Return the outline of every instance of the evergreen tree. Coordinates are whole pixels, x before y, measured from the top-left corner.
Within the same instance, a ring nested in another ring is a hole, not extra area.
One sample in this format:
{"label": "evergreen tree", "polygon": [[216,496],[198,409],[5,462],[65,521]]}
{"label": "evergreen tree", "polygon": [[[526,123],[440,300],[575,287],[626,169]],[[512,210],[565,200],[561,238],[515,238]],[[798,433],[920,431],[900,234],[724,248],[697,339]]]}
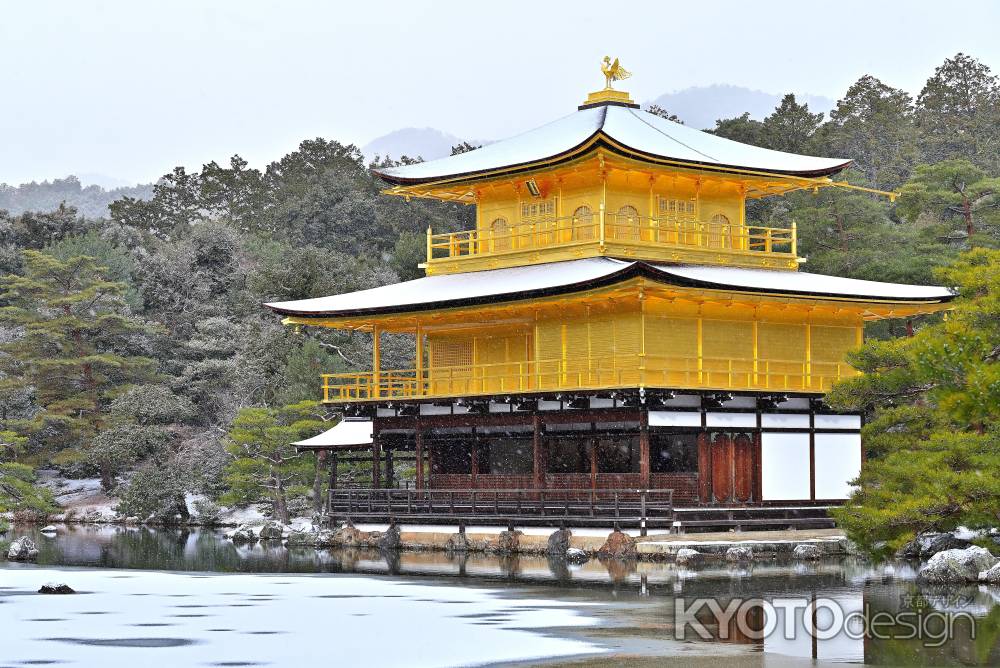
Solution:
{"label": "evergreen tree", "polygon": [[278,409],[260,408],[244,408],[235,418],[227,435],[226,447],[232,458],[226,470],[226,480],[230,490],[221,498],[224,503],[252,503],[262,501],[270,503],[273,518],[287,524],[290,520],[288,501],[290,494],[306,495],[314,468],[311,455],[307,457],[295,452],[293,442],[315,435],[329,426],[324,422],[322,409],[316,401],[305,401]]}
{"label": "evergreen tree", "polygon": [[[21,334],[0,347],[8,362],[18,367],[20,382],[32,388],[35,402],[41,409],[32,417],[12,425],[21,431],[44,436],[47,444],[86,448],[105,421],[107,407],[115,395],[130,384],[149,379],[154,373],[154,361],[139,354],[143,347],[143,337],[152,330],[148,324],[130,314],[122,299],[125,285],[104,279],[105,271],[91,257],[79,256],[63,261],[38,251],[24,251],[24,275],[10,275],[0,278],[0,298],[9,304],[0,309],[0,322],[20,329]],[[110,486],[110,471],[102,471],[105,483]],[[17,382],[16,377],[7,375],[3,383]]]}
{"label": "evergreen tree", "polygon": [[776,150],[800,154],[813,152],[812,139],[823,119],[823,113],[814,114],[810,112],[807,104],[798,104],[793,94],[786,94],[773,113],[764,119],[762,127],[764,146]]}
{"label": "evergreen tree", "polygon": [[921,135],[923,162],[933,163],[958,158],[966,159],[993,174],[1000,173],[1000,79],[991,72],[990,68],[973,57],[960,53],[939,66],[919,94],[916,104],[916,123]]}
{"label": "evergreen tree", "polygon": [[925,213],[951,231],[955,231],[955,222],[969,243],[994,246],[1000,243],[1000,178],[989,178],[983,170],[965,160],[949,160],[933,165],[921,165],[916,168],[913,179],[903,187],[899,207],[901,213],[914,221]]}
{"label": "evergreen tree", "polygon": [[862,174],[866,186],[886,190],[896,189],[905,181],[916,159],[916,133],[913,122],[913,99],[903,90],[891,88],[876,78],[867,74],[853,84],[830,114],[830,120],[820,128],[824,154],[847,157],[854,160],[853,168]]}
{"label": "evergreen tree", "polygon": [[976,249],[939,274],[943,283],[959,286],[960,294],[947,318],[919,329],[912,338],[870,342],[850,359],[863,375],[839,383],[825,399],[836,408],[865,411],[870,417],[861,435],[870,456],[848,505],[834,513],[851,538],[869,550],[896,549],[920,532],[952,530],[960,526],[987,530],[1000,524],[1000,347],[1000,250]]}

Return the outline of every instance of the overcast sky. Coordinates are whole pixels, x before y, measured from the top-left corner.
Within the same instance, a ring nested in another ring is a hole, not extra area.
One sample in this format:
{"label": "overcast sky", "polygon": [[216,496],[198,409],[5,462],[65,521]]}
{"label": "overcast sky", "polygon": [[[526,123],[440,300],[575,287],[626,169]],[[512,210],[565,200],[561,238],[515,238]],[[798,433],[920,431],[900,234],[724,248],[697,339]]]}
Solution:
{"label": "overcast sky", "polygon": [[434,127],[460,137],[494,139],[525,130],[573,111],[587,93],[604,84],[598,68],[603,55],[618,56],[634,76],[622,86],[640,101],[690,86],[726,83],[777,93],[794,91],[838,98],[861,75],[869,73],[915,94],[936,66],[959,51],[970,53],[1000,72],[1000,2],[921,0],[891,2],[836,0],[827,3],[711,1],[690,3],[590,1],[415,2],[226,1],[0,0],[0,182],[15,183],[92,172],[134,182],[150,182],[179,163],[191,168],[238,153],[259,167],[293,149],[302,138],[320,136],[360,144],[400,127]]}

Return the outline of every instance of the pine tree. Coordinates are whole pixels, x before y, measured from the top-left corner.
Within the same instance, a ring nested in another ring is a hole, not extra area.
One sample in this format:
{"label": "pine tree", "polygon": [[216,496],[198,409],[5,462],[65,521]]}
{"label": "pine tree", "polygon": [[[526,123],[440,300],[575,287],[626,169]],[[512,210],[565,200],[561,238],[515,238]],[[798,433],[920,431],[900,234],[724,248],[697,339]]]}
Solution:
{"label": "pine tree", "polygon": [[303,438],[313,436],[328,427],[323,420],[323,413],[317,401],[305,401],[278,409],[260,408],[245,408],[235,417],[227,436],[227,449],[233,458],[227,469],[226,480],[230,491],[221,498],[225,503],[250,503],[266,500],[271,504],[273,517],[286,524],[290,521],[288,499],[290,494],[305,494],[313,472],[312,457],[307,458],[296,452],[292,443]]}
{"label": "pine tree", "polygon": [[859,479],[860,485],[848,504],[834,513],[854,541],[874,552],[881,546],[894,550],[921,532],[952,530],[960,526],[986,530],[1000,524],[1000,326],[1000,251],[979,248],[962,256],[954,265],[938,273],[945,284],[958,285],[961,293],[948,317],[920,329],[912,338],[870,342],[850,359],[864,374],[838,384],[825,400],[837,408],[866,411],[871,417],[862,434],[870,458]]}
{"label": "pine tree", "polygon": [[[130,314],[122,299],[125,285],[104,279],[105,271],[92,257],[78,256],[63,260],[35,251],[24,251],[24,275],[10,275],[0,278],[0,300],[8,304],[0,309],[0,323],[15,327],[21,333],[11,341],[0,345],[8,364],[17,366],[21,383],[32,387],[35,402],[41,409],[31,418],[12,422],[11,427],[38,436],[38,440],[57,447],[87,448],[104,422],[106,409],[115,395],[130,384],[151,379],[154,372],[154,361],[138,354],[144,337],[154,329]],[[102,471],[106,488],[111,486],[110,472]],[[13,379],[8,374],[5,383]]]}

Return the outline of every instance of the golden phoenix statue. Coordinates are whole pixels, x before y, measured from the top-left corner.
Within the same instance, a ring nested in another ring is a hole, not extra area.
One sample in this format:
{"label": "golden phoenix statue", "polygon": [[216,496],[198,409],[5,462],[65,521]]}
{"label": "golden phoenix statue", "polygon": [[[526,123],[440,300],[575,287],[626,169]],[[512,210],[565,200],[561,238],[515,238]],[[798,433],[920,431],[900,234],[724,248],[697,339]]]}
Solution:
{"label": "golden phoenix statue", "polygon": [[616,57],[612,64],[610,56],[605,56],[601,68],[606,80],[606,84],[605,89],[611,89],[612,82],[626,79],[630,77],[631,73],[623,68]]}

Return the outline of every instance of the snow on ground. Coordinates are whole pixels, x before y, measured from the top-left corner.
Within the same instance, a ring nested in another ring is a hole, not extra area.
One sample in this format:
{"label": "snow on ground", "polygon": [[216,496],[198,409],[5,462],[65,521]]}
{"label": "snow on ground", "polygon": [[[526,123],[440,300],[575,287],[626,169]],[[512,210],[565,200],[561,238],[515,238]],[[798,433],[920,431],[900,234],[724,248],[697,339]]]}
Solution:
{"label": "snow on ground", "polygon": [[[4,628],[3,661],[12,664],[49,662],[112,668],[145,665],[255,665],[298,666],[326,657],[340,657],[345,664],[366,663],[379,666],[453,666],[602,652],[597,645],[543,633],[543,628],[592,626],[599,621],[557,601],[519,597],[493,590],[345,575],[260,575],[8,567],[0,569],[0,628]],[[65,582],[81,593],[67,596],[46,596],[33,593],[45,582]]]}

